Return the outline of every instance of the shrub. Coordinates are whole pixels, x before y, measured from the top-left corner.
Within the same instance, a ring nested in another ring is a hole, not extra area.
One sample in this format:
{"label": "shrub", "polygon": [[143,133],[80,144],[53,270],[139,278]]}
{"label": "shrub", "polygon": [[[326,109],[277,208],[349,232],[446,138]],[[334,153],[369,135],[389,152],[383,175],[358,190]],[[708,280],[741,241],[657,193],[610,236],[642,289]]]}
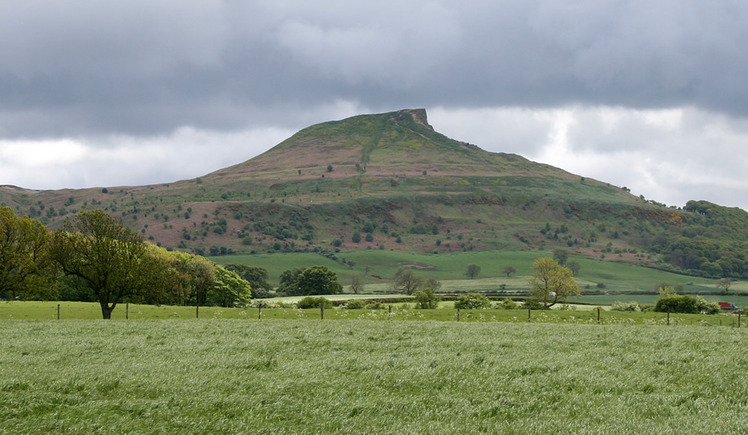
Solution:
{"label": "shrub", "polygon": [[298,308],[302,309],[313,308],[319,308],[323,303],[326,308],[332,308],[333,306],[332,301],[329,300],[323,297],[305,297],[296,304]]}
{"label": "shrub", "polygon": [[715,302],[710,302],[706,301],[703,297],[697,296],[696,298],[698,306],[699,313],[708,314],[718,314],[720,311],[720,306]]}
{"label": "shrub", "polygon": [[499,309],[503,309],[508,310],[517,309],[519,305],[514,301],[510,298],[504,298],[495,305]]}
{"label": "shrub", "polygon": [[423,309],[433,309],[437,308],[440,299],[434,292],[433,288],[427,288],[424,290],[415,292],[414,295],[416,302],[416,308]]}
{"label": "shrub", "polygon": [[460,295],[455,302],[455,308],[464,309],[486,309],[491,307],[491,301],[485,295],[478,293],[467,293],[469,294]]}
{"label": "shrub", "polygon": [[641,307],[638,303],[634,301],[627,303],[617,301],[611,306],[611,310],[615,311],[638,312],[642,311]]}
{"label": "shrub", "polygon": [[350,309],[363,309],[367,306],[366,305],[365,301],[358,299],[348,300],[345,306],[345,308]]}
{"label": "shrub", "polygon": [[720,312],[720,306],[716,303],[706,301],[703,297],[699,296],[694,297],[683,295],[670,295],[659,298],[655,306],[654,311],[662,312],[683,313],[693,313],[716,314]]}
{"label": "shrub", "polygon": [[654,311],[660,312],[683,313],[691,313],[695,314],[699,312],[699,304],[697,299],[690,296],[673,294],[661,297],[656,301]]}

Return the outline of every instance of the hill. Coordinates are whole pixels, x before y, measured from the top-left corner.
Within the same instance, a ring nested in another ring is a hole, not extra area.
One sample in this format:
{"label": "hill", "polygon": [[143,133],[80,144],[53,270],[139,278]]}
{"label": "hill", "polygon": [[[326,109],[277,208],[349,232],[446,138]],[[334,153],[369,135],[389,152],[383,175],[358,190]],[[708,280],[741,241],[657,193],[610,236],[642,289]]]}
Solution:
{"label": "hill", "polygon": [[10,186],[0,187],[0,202],[56,228],[69,215],[83,208],[100,208],[118,217],[144,237],[167,247],[209,255],[233,253],[315,252],[337,260],[340,250],[381,249],[434,253],[486,250],[564,250],[598,259],[620,261],[716,277],[748,275],[744,253],[748,236],[748,214],[740,209],[729,209],[706,202],[691,202],[682,209],[671,208],[631,195],[627,190],[528,160],[515,154],[493,153],[440,134],[429,125],[425,109],[415,109],[372,115],[366,115],[310,126],[255,158],[198,178],[160,185],[48,191],[32,191]]}

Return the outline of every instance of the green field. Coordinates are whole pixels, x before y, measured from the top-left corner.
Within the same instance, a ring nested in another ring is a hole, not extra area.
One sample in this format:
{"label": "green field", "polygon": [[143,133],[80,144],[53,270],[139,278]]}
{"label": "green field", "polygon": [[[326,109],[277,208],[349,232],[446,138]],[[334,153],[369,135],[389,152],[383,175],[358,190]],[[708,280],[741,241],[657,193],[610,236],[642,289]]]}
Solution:
{"label": "green field", "polygon": [[690,326],[650,326],[541,324],[368,321],[269,320],[202,320],[100,321],[2,321],[0,329],[0,433],[542,433],[663,433],[742,433],[748,425],[748,380],[740,369],[748,364],[746,353],[737,351],[746,338],[745,329]]}
{"label": "green field", "polygon": [[[338,257],[354,262],[353,268],[317,254],[309,253],[295,253],[221,256],[210,258],[220,264],[236,263],[265,267],[269,272],[270,282],[277,286],[279,275],[285,270],[318,264],[323,265],[336,272],[346,292],[353,274],[359,275],[364,279],[366,293],[391,293],[390,280],[400,268],[410,267],[427,278],[434,278],[442,282],[441,292],[496,291],[503,286],[508,290],[528,291],[533,260],[541,256],[551,256],[550,253],[535,251],[492,251],[449,253],[445,254],[409,253],[384,250],[364,250],[338,253]],[[656,298],[655,286],[661,282],[668,282],[674,285],[682,284],[685,292],[703,294],[708,300],[733,302],[741,306],[748,306],[748,282],[734,282],[728,295],[722,295],[716,287],[716,280],[676,274],[628,264],[594,260],[587,257],[575,255],[569,258],[578,262],[582,268],[576,278],[584,296],[573,299],[578,302],[607,305],[617,301],[637,301],[641,303],[653,303]],[[477,264],[482,268],[477,279],[467,280],[464,274],[469,264]],[[518,272],[507,278],[501,270],[506,266],[513,266]],[[632,295],[631,293],[649,292],[649,295]]]}
{"label": "green field", "polygon": [[[194,306],[159,306],[131,304],[128,309],[126,305],[119,306],[112,314],[112,319],[121,320],[128,318],[132,321],[167,319],[214,319],[258,321],[258,319],[293,320],[304,320],[320,319],[322,315],[320,309],[274,308],[238,308],[200,307],[198,312]],[[461,310],[459,321],[465,322],[554,323],[581,324],[598,324],[597,310],[591,305],[578,306],[572,305],[567,307],[559,306],[552,310],[535,310],[530,313],[523,309],[506,310],[502,309]],[[325,320],[369,320],[398,321],[402,320],[456,322],[459,314],[450,301],[443,301],[437,309],[423,310],[414,308],[414,303],[386,303],[379,309],[346,309],[342,307],[329,308],[324,311]],[[58,318],[58,305],[61,321],[102,319],[98,304],[75,302],[17,302],[0,302],[0,320],[54,320]],[[602,308],[599,324],[652,325],[690,325],[735,327],[738,322],[737,314],[728,312],[716,315],[694,314],[668,314],[655,312],[619,312]],[[281,298],[286,303],[296,302],[299,297]],[[340,300],[342,296],[338,295],[330,298]],[[745,324],[741,317],[741,326]]]}

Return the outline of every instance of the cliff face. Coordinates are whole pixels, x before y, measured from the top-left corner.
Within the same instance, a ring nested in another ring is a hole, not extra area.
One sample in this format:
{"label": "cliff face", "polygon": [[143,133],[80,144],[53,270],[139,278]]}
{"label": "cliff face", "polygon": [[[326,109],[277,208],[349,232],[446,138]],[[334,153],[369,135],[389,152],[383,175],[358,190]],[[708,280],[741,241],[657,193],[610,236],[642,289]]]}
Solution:
{"label": "cliff face", "polygon": [[426,109],[420,108],[418,109],[406,109],[399,112],[400,113],[407,114],[411,115],[414,121],[418,124],[427,127],[433,131],[433,128],[428,122]]}

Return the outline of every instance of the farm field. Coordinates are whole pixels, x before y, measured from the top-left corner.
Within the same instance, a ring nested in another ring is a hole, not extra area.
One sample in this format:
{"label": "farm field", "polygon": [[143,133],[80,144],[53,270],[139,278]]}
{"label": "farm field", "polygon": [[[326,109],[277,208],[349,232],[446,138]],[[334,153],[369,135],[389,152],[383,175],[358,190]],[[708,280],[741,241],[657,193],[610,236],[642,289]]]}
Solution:
{"label": "farm field", "polygon": [[[434,254],[424,253],[411,253],[383,250],[358,250],[338,253],[338,257],[354,262],[354,266],[344,265],[318,254],[308,253],[290,253],[218,256],[209,258],[222,265],[236,263],[263,267],[268,270],[270,282],[277,286],[279,275],[285,270],[319,264],[329,268],[338,274],[340,282],[346,287],[352,275],[361,275],[368,291],[388,291],[389,281],[400,268],[411,268],[427,278],[435,278],[443,283],[442,291],[496,290],[503,284],[508,289],[529,289],[528,279],[532,274],[532,262],[540,256],[552,256],[551,253],[536,251],[487,251]],[[716,292],[716,280],[681,275],[629,264],[599,261],[582,256],[573,255],[569,258],[576,261],[582,266],[577,277],[580,287],[595,289],[601,283],[608,292],[652,291],[657,283],[664,282],[683,285],[686,291],[703,293]],[[467,280],[465,274],[468,264],[477,264],[481,269],[478,279]],[[731,292],[748,292],[748,282],[735,282],[731,288]],[[504,276],[503,269],[506,265],[514,267],[517,272],[509,277]]]}
{"label": "farm field", "polygon": [[688,326],[556,324],[467,322],[270,320],[252,321],[218,319],[122,321],[0,321],[0,418],[3,433],[562,433],[640,433],[645,426],[649,433],[740,433],[748,424],[748,380],[738,368],[748,365],[748,355],[736,351],[746,339],[746,329]]}

